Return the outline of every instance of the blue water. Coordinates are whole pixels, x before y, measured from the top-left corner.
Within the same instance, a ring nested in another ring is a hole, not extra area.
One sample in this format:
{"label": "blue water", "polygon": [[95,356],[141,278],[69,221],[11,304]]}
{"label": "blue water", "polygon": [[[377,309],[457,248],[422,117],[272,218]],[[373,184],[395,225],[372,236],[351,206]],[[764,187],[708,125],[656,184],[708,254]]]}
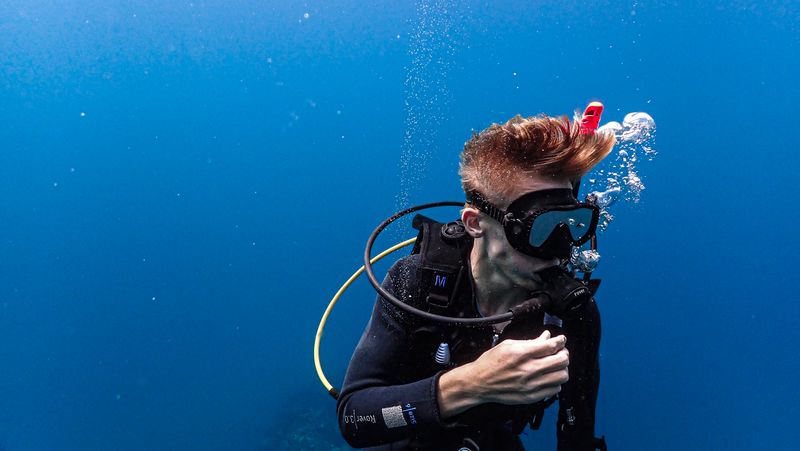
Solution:
{"label": "blue water", "polygon": [[[570,114],[595,98],[606,103],[605,120],[621,120],[627,112],[646,111],[656,119],[658,157],[639,168],[647,187],[639,204],[616,204],[615,220],[601,238],[602,377],[597,428],[613,450],[797,449],[800,412],[796,270],[799,256],[796,141],[800,100],[800,4],[796,2],[497,2],[422,0],[416,2],[289,2],[225,1],[161,2],[4,0],[0,5],[0,448],[4,450],[215,450],[322,449],[323,444],[345,447],[335,428],[334,404],[315,377],[311,347],[319,318],[332,293],[360,262],[366,237],[379,221],[406,204],[460,198],[456,156],[471,132],[516,114]],[[326,329],[321,356],[331,382],[340,384],[351,352],[368,318],[375,295],[363,280],[345,296]],[[542,429],[524,437],[531,449],[554,449],[553,412]],[[398,227],[381,244],[412,235]],[[443,210],[433,215],[446,220],[456,212]]]}

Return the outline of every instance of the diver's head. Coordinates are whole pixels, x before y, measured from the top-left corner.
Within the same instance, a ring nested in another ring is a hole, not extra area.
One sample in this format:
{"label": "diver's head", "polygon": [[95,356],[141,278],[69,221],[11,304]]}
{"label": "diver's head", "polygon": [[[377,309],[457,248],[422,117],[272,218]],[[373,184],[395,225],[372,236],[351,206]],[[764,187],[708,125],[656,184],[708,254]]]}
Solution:
{"label": "diver's head", "polygon": [[517,116],[502,125],[495,124],[476,134],[465,145],[461,158],[459,171],[468,201],[462,212],[462,220],[467,231],[474,239],[472,258],[482,259],[497,275],[518,286],[533,289],[536,283],[534,274],[546,268],[559,264],[561,259],[568,258],[571,246],[590,238],[586,232],[593,232],[597,212],[587,205],[578,203],[572,196],[572,184],[611,152],[614,142],[613,134],[581,134],[579,116],[572,124],[566,117],[556,118],[541,115],[528,118]]}
{"label": "diver's head", "polygon": [[565,116],[557,118],[544,115],[525,118],[518,115],[503,124],[494,124],[474,135],[465,145],[460,157],[459,173],[465,194],[478,190],[491,202],[501,208],[507,208],[512,201],[519,197],[528,178],[537,177],[541,183],[533,182],[533,186],[551,183],[561,184],[564,180],[575,181],[587,173],[612,151],[615,139],[612,133],[584,133],[581,128],[581,116],[577,114],[572,122]]}

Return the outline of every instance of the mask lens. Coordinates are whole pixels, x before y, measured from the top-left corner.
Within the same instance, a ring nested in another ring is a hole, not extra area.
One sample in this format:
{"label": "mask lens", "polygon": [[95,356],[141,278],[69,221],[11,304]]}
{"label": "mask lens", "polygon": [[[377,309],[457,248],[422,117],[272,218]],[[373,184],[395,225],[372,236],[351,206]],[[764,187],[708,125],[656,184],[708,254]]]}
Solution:
{"label": "mask lens", "polygon": [[532,225],[529,242],[533,247],[539,247],[543,244],[558,225],[563,223],[568,226],[571,236],[574,242],[579,242],[589,235],[593,214],[593,210],[589,208],[576,208],[576,209],[564,211],[548,211],[536,217]]}
{"label": "mask lens", "polygon": [[593,210],[588,208],[581,208],[567,213],[572,213],[566,223],[568,224],[573,239],[576,243],[583,241],[589,234],[593,216]]}

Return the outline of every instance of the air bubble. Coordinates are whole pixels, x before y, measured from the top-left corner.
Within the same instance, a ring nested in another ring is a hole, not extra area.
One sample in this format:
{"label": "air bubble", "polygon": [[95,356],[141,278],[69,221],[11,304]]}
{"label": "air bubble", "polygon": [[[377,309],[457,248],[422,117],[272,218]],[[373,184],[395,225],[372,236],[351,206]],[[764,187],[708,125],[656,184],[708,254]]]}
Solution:
{"label": "air bubble", "polygon": [[644,112],[634,112],[626,115],[621,123],[614,121],[608,122],[597,130],[601,133],[612,133],[617,140],[616,152],[609,155],[595,170],[597,174],[604,175],[600,183],[595,183],[594,178],[589,180],[593,190],[587,196],[587,200],[594,203],[601,208],[601,218],[598,228],[605,230],[614,217],[607,209],[618,200],[636,203],[640,201],[645,186],[637,166],[643,155],[649,162],[656,154],[654,147],[656,124],[652,117]]}
{"label": "air bubble", "polygon": [[598,265],[601,255],[595,250],[588,249],[586,250],[581,250],[578,248],[574,248],[570,260],[570,264],[577,270],[585,273],[594,271]]}
{"label": "air bubble", "polygon": [[416,193],[424,184],[427,166],[439,144],[438,139],[448,117],[448,104],[451,97],[447,83],[449,73],[453,64],[456,40],[451,34],[454,16],[447,12],[453,9],[453,0],[420,0],[416,5],[416,23],[412,31],[408,36],[410,62],[405,74],[405,134],[400,159],[400,191],[396,198],[398,209],[407,207]]}

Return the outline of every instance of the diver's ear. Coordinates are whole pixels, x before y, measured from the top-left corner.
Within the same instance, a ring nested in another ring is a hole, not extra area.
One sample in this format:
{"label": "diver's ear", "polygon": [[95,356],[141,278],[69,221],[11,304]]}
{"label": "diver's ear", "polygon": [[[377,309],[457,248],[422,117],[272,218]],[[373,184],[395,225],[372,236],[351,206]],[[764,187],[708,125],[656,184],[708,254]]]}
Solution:
{"label": "diver's ear", "polygon": [[463,208],[461,215],[461,220],[464,225],[466,232],[473,238],[479,238],[484,236],[486,232],[481,222],[481,215],[479,210],[473,207],[468,207]]}

